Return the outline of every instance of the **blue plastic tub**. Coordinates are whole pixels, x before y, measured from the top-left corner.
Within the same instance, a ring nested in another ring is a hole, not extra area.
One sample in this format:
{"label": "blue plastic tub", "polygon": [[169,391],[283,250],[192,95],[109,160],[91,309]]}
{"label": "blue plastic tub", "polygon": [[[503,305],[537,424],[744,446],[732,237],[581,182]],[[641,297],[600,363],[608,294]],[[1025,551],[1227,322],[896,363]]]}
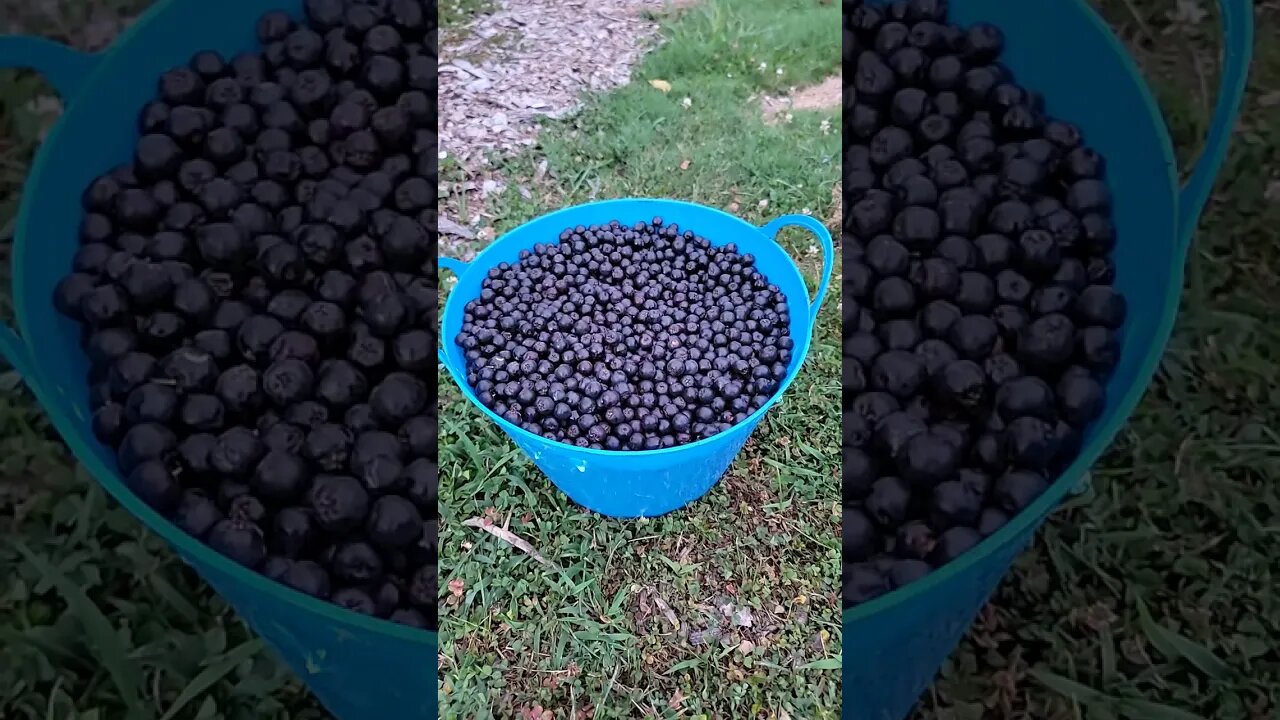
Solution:
{"label": "blue plastic tub", "polygon": [[844,717],[859,720],[899,720],[906,717],[1011,564],[1049,514],[1082,479],[1130,415],[1153,376],[1174,323],[1183,282],[1183,265],[1198,219],[1222,162],[1243,94],[1252,46],[1252,10],[1250,0],[1223,0],[1224,72],[1205,150],[1181,190],[1170,136],[1152,95],[1129,54],[1100,17],[1083,0],[951,0],[951,15],[961,25],[988,21],[1003,29],[1008,47],[1003,59],[1020,83],[1043,93],[1050,114],[1080,125],[1088,143],[1104,153],[1115,206],[1117,284],[1130,304],[1120,363],[1109,383],[1107,409],[1087,434],[1081,454],[1036,503],[972,551],[919,582],[843,613],[843,677]]}
{"label": "blue plastic tub", "polygon": [[185,64],[194,52],[211,47],[228,56],[253,48],[256,17],[270,9],[283,9],[301,18],[301,0],[166,0],[155,5],[106,51],[89,55],[37,38],[0,36],[0,67],[24,67],[39,71],[62,97],[67,109],[42,145],[27,183],[14,240],[12,267],[14,306],[19,332],[0,326],[0,353],[20,373],[75,456],[118,501],[177,551],[283,658],[328,709],[341,720],[436,718],[437,702],[437,637],[430,633],[363,616],[294,591],[242,567],[188,536],[138,499],[123,484],[112,453],[93,438],[88,413],[87,360],[79,345],[78,324],[54,312],[51,300],[56,283],[69,269],[78,244],[81,192],[97,175],[131,159],[139,109],[154,96],[158,75],[173,66]]}
{"label": "blue plastic tub", "polygon": [[[539,217],[501,236],[469,264],[441,256],[440,265],[457,273],[457,284],[450,292],[443,312],[440,363],[449,371],[468,400],[506,432],[553,482],[578,504],[605,515],[620,517],[654,517],[677,509],[701,497],[719,480],[761,419],[794,379],[809,349],[815,320],[830,281],[834,253],[830,234],[820,222],[806,215],[785,215],[760,228],[714,208],[679,201],[652,199],[619,199],[571,207]],[[480,402],[466,381],[465,356],[454,340],[461,330],[464,305],[479,295],[481,284],[489,269],[503,262],[516,262],[521,250],[531,249],[535,244],[555,241],[565,228],[619,221],[627,225],[657,217],[707,238],[714,246],[736,243],[742,252],[756,255],[756,266],[782,292],[791,308],[790,333],[795,345],[788,374],[769,401],[743,421],[717,435],[683,446],[647,451],[611,451],[586,449],[538,436],[503,419]],[[819,237],[824,253],[823,273],[812,303],[805,281],[787,253],[773,240],[780,229],[792,225],[803,227]]]}

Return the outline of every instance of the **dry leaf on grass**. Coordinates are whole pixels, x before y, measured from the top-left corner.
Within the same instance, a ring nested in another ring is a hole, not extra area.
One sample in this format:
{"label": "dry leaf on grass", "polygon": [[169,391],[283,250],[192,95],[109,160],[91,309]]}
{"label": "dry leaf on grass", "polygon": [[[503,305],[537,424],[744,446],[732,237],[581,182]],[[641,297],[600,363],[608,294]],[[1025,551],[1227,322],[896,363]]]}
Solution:
{"label": "dry leaf on grass", "polygon": [[1273,180],[1268,183],[1264,191],[1264,198],[1271,202],[1280,202],[1280,180]]}
{"label": "dry leaf on grass", "polygon": [[679,710],[681,707],[686,697],[679,688],[677,688],[668,702],[668,707],[674,710]]}
{"label": "dry leaf on grass", "polygon": [[649,586],[645,586],[641,588],[642,597],[651,601],[658,611],[672,626],[674,630],[679,630],[680,626],[680,621],[668,603],[661,597],[656,588]]}
{"label": "dry leaf on grass", "polygon": [[438,230],[441,234],[458,236],[468,240],[474,240],[476,236],[470,229],[456,222],[443,214],[437,215]]}
{"label": "dry leaf on grass", "polygon": [[649,84],[656,89],[664,93],[670,92],[673,86],[667,81],[659,79],[649,80]]}

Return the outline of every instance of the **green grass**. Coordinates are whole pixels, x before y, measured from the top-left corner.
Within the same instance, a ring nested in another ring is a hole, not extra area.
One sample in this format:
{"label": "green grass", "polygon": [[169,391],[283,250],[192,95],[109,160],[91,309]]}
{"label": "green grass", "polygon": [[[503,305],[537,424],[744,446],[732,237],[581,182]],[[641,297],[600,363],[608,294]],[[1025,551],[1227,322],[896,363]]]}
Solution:
{"label": "green grass", "polygon": [[439,22],[441,28],[453,28],[463,24],[471,18],[493,7],[493,0],[441,0],[438,4]]}
{"label": "green grass", "polygon": [[[442,716],[471,718],[551,711],[558,717],[837,717],[839,706],[838,537],[838,312],[830,301],[821,315],[814,350],[784,400],[773,408],[722,483],[694,505],[665,517],[637,522],[607,519],[572,504],[485,418],[464,402],[447,377],[441,381],[442,583],[454,582],[457,593],[441,609]],[[832,112],[796,113],[791,123],[768,128],[752,95],[810,83],[836,71],[838,8],[807,1],[764,4],[739,0],[710,0],[664,22],[667,42],[638,67],[633,84],[591,100],[578,118],[546,128],[540,142],[550,170],[544,181],[534,181],[534,155],[506,163],[509,187],[495,209],[499,233],[550,209],[593,199],[637,195],[679,198],[729,209],[756,223],[790,211],[829,215],[839,159],[838,125]],[[558,566],[551,569],[460,521],[480,515],[505,524]],[[822,265],[812,238],[796,233],[786,241],[811,281]],[[667,604],[678,629],[663,614],[653,594]],[[665,95],[648,81],[661,79],[672,86]]]}

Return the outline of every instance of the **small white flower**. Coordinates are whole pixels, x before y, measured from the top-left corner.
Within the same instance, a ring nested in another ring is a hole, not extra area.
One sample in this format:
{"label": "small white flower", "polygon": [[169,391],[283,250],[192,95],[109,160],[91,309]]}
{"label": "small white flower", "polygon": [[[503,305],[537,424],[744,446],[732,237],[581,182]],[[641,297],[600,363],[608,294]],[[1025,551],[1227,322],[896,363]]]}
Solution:
{"label": "small white flower", "polygon": [[825,119],[820,122],[820,129],[823,134],[826,135],[830,134],[831,128],[831,124],[829,120]]}
{"label": "small white flower", "polygon": [[681,101],[681,105],[685,108],[691,107],[692,101],[690,97],[684,97]]}
{"label": "small white flower", "polygon": [[807,207],[806,207],[801,210],[802,214],[806,215],[810,215],[811,213],[811,209]]}
{"label": "small white flower", "polygon": [[784,70],[782,67],[778,67],[775,72],[777,76],[781,76],[784,74]]}
{"label": "small white flower", "polygon": [[808,254],[815,255],[819,252],[819,248],[815,245],[810,245],[807,249]]}
{"label": "small white flower", "polygon": [[449,154],[445,151],[440,151],[438,154],[438,158],[441,160],[447,159],[448,155]]}
{"label": "small white flower", "polygon": [[793,114],[788,112],[784,116],[784,121],[788,123],[792,122],[794,118]]}
{"label": "small white flower", "polygon": [[763,199],[758,202],[758,207],[762,209],[766,208],[769,204],[769,199]]}
{"label": "small white flower", "polygon": [[768,65],[768,63],[762,61],[759,65],[759,69],[762,71],[767,69]]}

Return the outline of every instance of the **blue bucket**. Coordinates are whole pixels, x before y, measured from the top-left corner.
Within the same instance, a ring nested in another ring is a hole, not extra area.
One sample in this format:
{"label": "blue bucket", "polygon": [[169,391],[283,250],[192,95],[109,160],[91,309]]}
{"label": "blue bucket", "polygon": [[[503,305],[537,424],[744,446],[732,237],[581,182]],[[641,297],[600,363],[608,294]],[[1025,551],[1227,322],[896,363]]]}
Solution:
{"label": "blue bucket", "polygon": [[153,97],[160,73],[187,62],[194,52],[211,47],[228,57],[255,47],[255,19],[268,10],[281,9],[301,19],[302,0],[166,0],[153,6],[106,51],[90,55],[39,38],[0,36],[0,67],[31,68],[42,74],[62,97],[67,109],[42,144],[26,186],[14,240],[12,267],[14,306],[19,332],[0,326],[0,353],[21,375],[74,455],[112,496],[178,552],[284,660],[332,713],[343,720],[437,717],[437,635],[361,615],[295,591],[243,567],[193,539],[133,495],[122,482],[113,453],[94,438],[88,413],[88,362],[80,346],[78,324],[54,312],[51,301],[57,281],[70,270],[82,214],[81,193],[95,177],[131,159],[140,108]]}
{"label": "blue bucket", "polygon": [[[831,277],[834,253],[830,234],[820,222],[806,215],[786,215],[759,228],[719,210],[696,204],[662,199],[620,199],[569,207],[534,219],[500,237],[468,264],[441,256],[439,264],[457,274],[457,283],[447,298],[442,319],[442,347],[438,357],[469,401],[501,428],[567,496],[584,507],[612,517],[653,517],[676,510],[701,497],[719,480],[761,419],[795,378],[810,347],[813,328]],[[454,340],[462,328],[464,304],[477,297],[489,269],[501,263],[518,261],[520,252],[540,243],[555,242],[565,228],[621,221],[624,225],[655,218],[701,235],[715,246],[736,243],[741,252],[756,255],[756,268],[780,289],[791,309],[790,333],[795,345],[787,375],[768,402],[735,426],[710,438],[671,448],[642,451],[613,451],[586,449],[541,437],[511,423],[482,404],[466,381],[465,353]],[[774,237],[787,226],[799,226],[819,237],[824,253],[822,276],[812,303],[802,274]]]}
{"label": "blue bucket", "polygon": [[1180,190],[1171,139],[1153,96],[1121,42],[1084,0],[951,0],[951,17],[960,25],[987,21],[1003,29],[1008,47],[1002,58],[1020,84],[1043,93],[1049,114],[1080,125],[1087,143],[1105,155],[1119,243],[1115,251],[1118,287],[1130,306],[1120,362],[1107,387],[1107,409],[1086,434],[1081,454],[1038,501],[973,550],[920,581],[843,613],[843,673],[844,717],[859,720],[899,720],[906,717],[1017,556],[1049,514],[1082,479],[1134,409],[1154,374],[1173,326],[1183,283],[1183,265],[1199,217],[1222,163],[1244,91],[1253,35],[1250,0],[1223,0],[1224,72],[1205,150]]}

